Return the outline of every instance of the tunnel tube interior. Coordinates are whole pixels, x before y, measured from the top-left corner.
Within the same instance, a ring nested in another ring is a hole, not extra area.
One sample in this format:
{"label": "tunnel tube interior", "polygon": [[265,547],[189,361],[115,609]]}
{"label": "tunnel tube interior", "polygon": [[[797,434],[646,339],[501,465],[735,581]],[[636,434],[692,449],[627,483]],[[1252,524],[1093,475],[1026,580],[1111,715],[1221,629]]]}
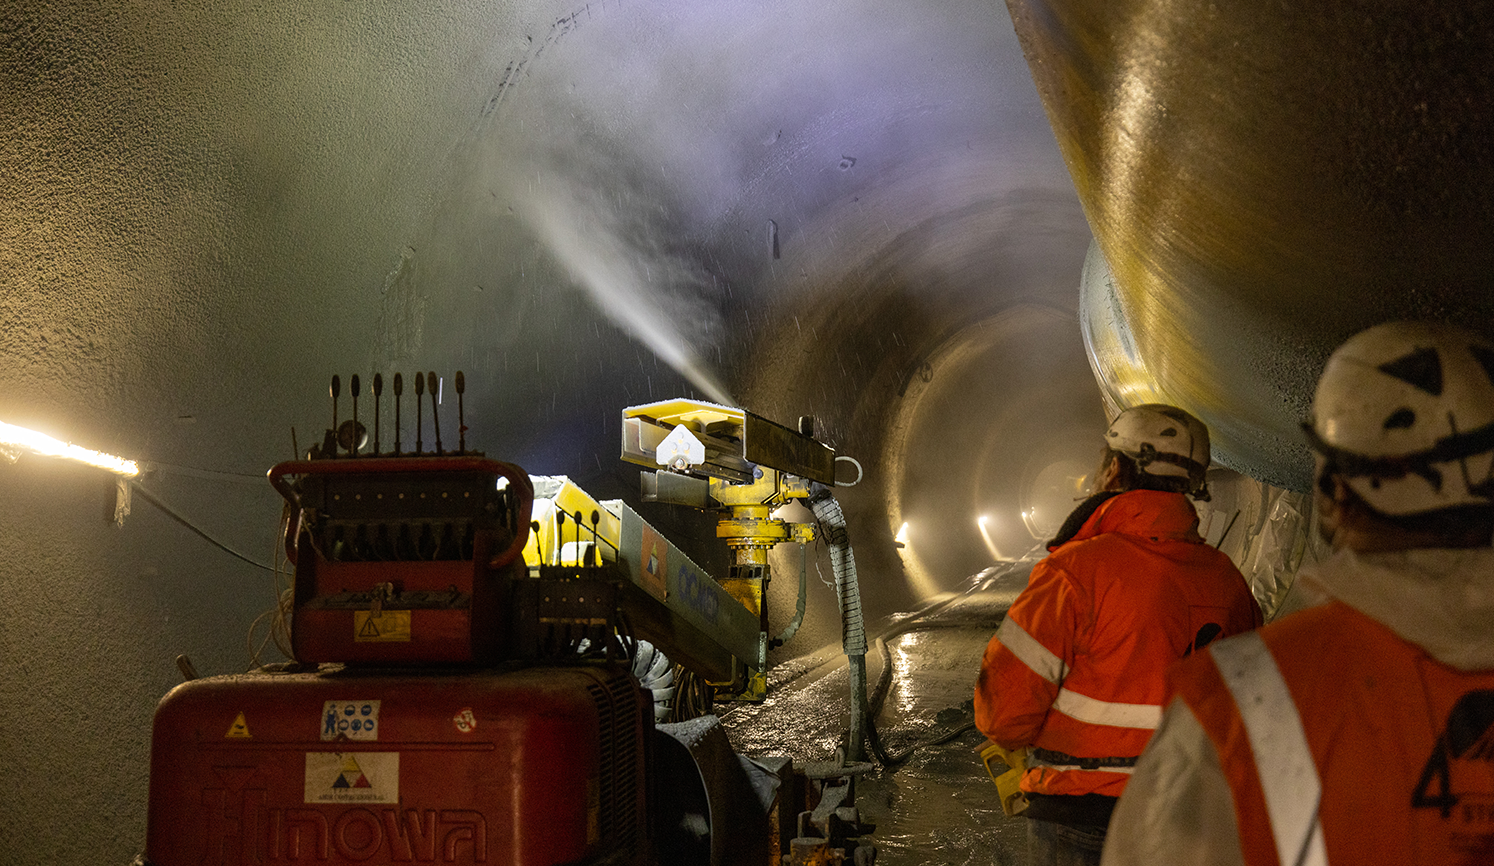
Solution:
{"label": "tunnel tube interior", "polygon": [[[185,652],[205,674],[243,670],[260,648],[250,624],[275,602],[269,577],[281,504],[263,474],[321,434],[329,374],[464,370],[469,444],[539,474],[568,474],[594,496],[638,502],[637,470],[616,460],[621,407],[677,395],[734,403],[785,424],[811,414],[824,441],[863,464],[866,480],[841,492],[871,615],[888,616],[955,587],[986,564],[1035,546],[1093,468],[1107,411],[1142,394],[1172,398],[1221,429],[1219,458],[1240,471],[1238,558],[1269,533],[1301,530],[1304,461],[1293,430],[1314,371],[1335,340],[1372,317],[1420,313],[1488,320],[1486,204],[1467,197],[1488,171],[1487,64],[1444,64],[1377,91],[1357,68],[1320,76],[1342,121],[1384,115],[1427,132],[1399,152],[1404,173],[1361,159],[1318,206],[1288,143],[1257,158],[1254,143],[1297,126],[1311,99],[1280,116],[1255,102],[1300,58],[1351,58],[1366,34],[1322,11],[1282,46],[1242,10],[1171,28],[1164,3],[905,3],[881,0],[683,4],[651,0],[464,0],[408,6],[22,2],[0,11],[0,105],[9,124],[0,176],[0,420],[149,463],[140,485],[171,506],[181,521],[138,500],[119,524],[114,479],[28,455],[0,468],[1,714],[7,772],[0,846],[20,864],[128,859],[141,844],[151,710],[180,676],[171,659]],[[1424,255],[1325,256],[1332,232],[1283,258],[1303,221],[1349,213],[1350,247],[1383,250],[1396,201],[1411,209]],[[705,516],[641,503],[645,516],[716,574],[727,562]],[[778,659],[835,641],[834,593],[811,577],[808,622]],[[1450,21],[1409,22],[1409,33],[1485,32],[1492,17]],[[774,631],[792,614],[795,580],[776,580],[769,592]],[[1252,47],[1241,56],[1215,50],[1233,32]],[[1236,66],[1187,72],[1187,63],[1224,56]],[[1414,40],[1384,42],[1408,67],[1414,56]],[[1179,199],[1164,166],[1178,166],[1191,197]],[[797,571],[797,551],[778,550],[774,569]],[[1258,558],[1273,575],[1292,565],[1263,551]],[[1301,127],[1300,134],[1338,142],[1334,129]],[[1440,141],[1466,159],[1431,161]],[[1233,120],[1260,116],[1273,124],[1241,131]],[[1259,209],[1230,209],[1268,187]],[[1273,158],[1298,169],[1273,181]],[[1430,262],[1428,278],[1396,282]]]}

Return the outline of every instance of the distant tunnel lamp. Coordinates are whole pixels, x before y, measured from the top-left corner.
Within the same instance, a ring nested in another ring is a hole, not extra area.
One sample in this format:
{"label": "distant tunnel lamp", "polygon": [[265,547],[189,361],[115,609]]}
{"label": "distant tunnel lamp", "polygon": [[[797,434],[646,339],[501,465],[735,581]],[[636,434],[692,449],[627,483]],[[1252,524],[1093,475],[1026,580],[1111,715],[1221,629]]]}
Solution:
{"label": "distant tunnel lamp", "polygon": [[115,456],[87,449],[57,440],[44,434],[24,428],[0,422],[0,453],[9,457],[13,462],[23,450],[45,456],[66,458],[100,468],[123,477],[136,477],[141,471],[138,463]]}
{"label": "distant tunnel lamp", "polygon": [[991,535],[987,525],[990,519],[987,515],[980,515],[976,521],[980,534],[989,552],[994,559],[999,560],[1003,560],[1006,558],[1000,552]]}

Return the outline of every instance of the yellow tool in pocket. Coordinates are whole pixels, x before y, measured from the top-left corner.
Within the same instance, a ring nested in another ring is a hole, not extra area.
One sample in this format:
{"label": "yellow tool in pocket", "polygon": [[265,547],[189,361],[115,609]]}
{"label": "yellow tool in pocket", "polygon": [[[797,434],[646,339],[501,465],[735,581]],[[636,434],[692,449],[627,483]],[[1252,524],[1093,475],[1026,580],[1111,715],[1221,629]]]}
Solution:
{"label": "yellow tool in pocket", "polygon": [[[990,742],[980,750],[981,759],[998,790],[1001,806],[1005,814],[1012,816],[1020,815],[1029,805],[1025,794],[1020,788],[1020,780],[1026,769],[1025,761],[1028,753],[1028,749],[1009,750],[994,742]],[[1009,769],[998,775],[996,765],[1003,765]]]}

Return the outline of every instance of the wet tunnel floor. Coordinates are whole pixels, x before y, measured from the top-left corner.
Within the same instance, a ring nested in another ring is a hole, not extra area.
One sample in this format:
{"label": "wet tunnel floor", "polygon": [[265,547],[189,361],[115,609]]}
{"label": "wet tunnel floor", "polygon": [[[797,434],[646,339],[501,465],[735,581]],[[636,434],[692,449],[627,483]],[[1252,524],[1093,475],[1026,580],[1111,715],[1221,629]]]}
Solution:
{"label": "wet tunnel floor", "polygon": [[[857,801],[864,820],[875,824],[879,866],[916,866],[920,864],[1016,865],[1025,862],[1026,822],[1002,814],[994,787],[978,756],[985,738],[971,726],[948,741],[915,748],[904,761],[891,767],[881,766],[858,782]],[[960,596],[938,610],[903,618],[884,627],[886,653],[875,647],[867,655],[868,680],[873,697],[889,661],[890,673],[885,696],[875,720],[886,753],[895,757],[918,742],[945,738],[972,722],[972,693],[983,650],[1026,577],[1026,570],[982,580],[979,589]],[[799,762],[832,760],[849,720],[849,674],[837,645],[781,665],[770,673],[768,699],[759,705],[741,705],[724,712],[721,718],[736,748],[745,755],[791,755]]]}

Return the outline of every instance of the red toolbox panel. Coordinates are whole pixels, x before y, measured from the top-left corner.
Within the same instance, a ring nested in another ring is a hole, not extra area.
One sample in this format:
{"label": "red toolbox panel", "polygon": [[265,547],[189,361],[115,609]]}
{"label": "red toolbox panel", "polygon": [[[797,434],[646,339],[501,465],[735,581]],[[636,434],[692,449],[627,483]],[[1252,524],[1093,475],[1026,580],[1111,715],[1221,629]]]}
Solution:
{"label": "red toolbox panel", "polygon": [[652,718],[647,698],[624,668],[597,666],[526,669],[512,672],[253,674],[193,680],[169,692],[157,710],[153,731],[146,859],[155,866],[300,863],[347,864],[441,863],[531,866],[582,863],[617,854],[617,863],[640,863],[648,847],[645,819],[644,751]]}
{"label": "red toolbox panel", "polygon": [[511,581],[528,573],[521,554],[528,535],[533,492],[528,476],[517,466],[472,455],[323,459],[283,463],[270,470],[270,481],[294,508],[286,538],[287,555],[295,565],[294,611],[290,622],[295,659],[304,663],[407,664],[491,664],[506,656]]}

